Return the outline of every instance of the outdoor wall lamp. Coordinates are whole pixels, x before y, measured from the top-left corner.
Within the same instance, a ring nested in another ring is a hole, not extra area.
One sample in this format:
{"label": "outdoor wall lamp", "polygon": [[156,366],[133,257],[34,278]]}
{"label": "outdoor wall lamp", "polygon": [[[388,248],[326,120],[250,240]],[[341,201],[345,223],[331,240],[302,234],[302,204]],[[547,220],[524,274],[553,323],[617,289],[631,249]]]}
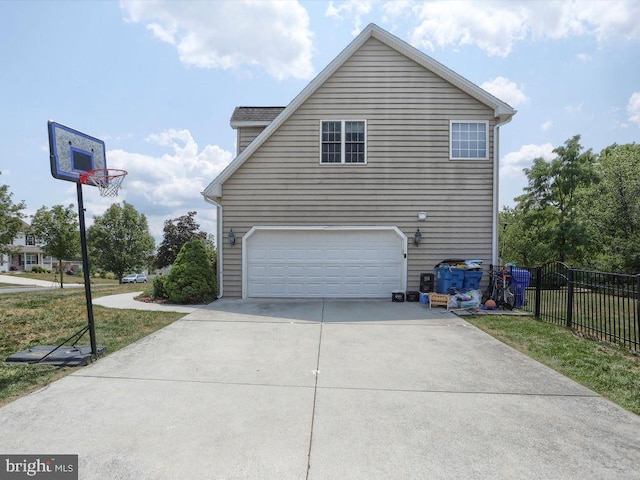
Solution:
{"label": "outdoor wall lamp", "polygon": [[421,239],[422,235],[418,227],[414,235],[414,244],[417,248],[419,246]]}
{"label": "outdoor wall lamp", "polygon": [[230,230],[228,234],[228,240],[230,245],[233,246],[235,245],[236,241],[236,237],[232,230]]}

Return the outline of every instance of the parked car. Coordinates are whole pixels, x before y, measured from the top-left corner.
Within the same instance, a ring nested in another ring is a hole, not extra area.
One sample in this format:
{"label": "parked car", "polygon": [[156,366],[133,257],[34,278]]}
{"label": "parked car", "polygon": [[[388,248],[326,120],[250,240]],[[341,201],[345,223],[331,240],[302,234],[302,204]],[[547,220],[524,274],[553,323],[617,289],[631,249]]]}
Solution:
{"label": "parked car", "polygon": [[137,274],[133,273],[135,274],[130,274],[122,278],[122,283],[146,283],[147,281],[147,276],[144,274]]}

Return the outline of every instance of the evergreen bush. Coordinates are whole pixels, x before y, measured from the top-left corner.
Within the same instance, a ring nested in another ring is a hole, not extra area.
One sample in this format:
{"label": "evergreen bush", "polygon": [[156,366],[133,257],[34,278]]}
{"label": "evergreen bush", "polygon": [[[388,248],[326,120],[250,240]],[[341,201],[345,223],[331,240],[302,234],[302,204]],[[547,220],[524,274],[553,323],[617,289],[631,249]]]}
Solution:
{"label": "evergreen bush", "polygon": [[188,242],[182,247],[164,284],[168,298],[173,303],[202,303],[214,300],[217,292],[217,282],[206,251],[204,244],[199,238]]}
{"label": "evergreen bush", "polygon": [[153,283],[153,290],[152,295],[156,298],[169,298],[165,287],[165,284],[167,277],[162,275],[159,275],[154,278]]}

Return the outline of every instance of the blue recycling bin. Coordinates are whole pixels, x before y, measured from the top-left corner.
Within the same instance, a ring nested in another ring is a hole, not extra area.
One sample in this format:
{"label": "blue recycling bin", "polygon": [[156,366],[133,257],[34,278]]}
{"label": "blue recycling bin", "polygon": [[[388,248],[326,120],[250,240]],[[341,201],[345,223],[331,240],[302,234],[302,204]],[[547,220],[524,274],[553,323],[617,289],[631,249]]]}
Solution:
{"label": "blue recycling bin", "polygon": [[479,290],[483,274],[483,270],[464,270],[463,292],[467,292],[473,290]]}
{"label": "blue recycling bin", "polygon": [[445,294],[451,294],[462,290],[463,286],[465,271],[464,269],[459,268],[446,265],[446,266],[435,267],[436,275],[436,293]]}
{"label": "blue recycling bin", "polygon": [[515,268],[511,269],[512,280],[512,284],[514,288],[515,292],[515,308],[521,308],[524,304],[526,289],[530,285],[531,274],[529,271]]}

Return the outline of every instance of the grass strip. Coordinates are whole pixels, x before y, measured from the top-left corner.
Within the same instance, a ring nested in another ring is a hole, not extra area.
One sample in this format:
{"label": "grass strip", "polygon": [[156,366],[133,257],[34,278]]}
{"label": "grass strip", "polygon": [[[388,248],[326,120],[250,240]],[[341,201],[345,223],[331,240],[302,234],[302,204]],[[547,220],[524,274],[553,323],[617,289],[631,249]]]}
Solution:
{"label": "grass strip", "polygon": [[[56,289],[0,295],[0,370],[0,406],[28,393],[32,392],[82,367],[58,367],[43,365],[31,365],[7,363],[3,361],[9,355],[36,345],[57,345],[87,324],[86,302],[84,288]],[[184,316],[184,313],[110,309],[94,305],[93,309],[96,332],[97,344],[107,346],[107,355],[142,338]],[[143,285],[100,286],[92,289],[92,297],[97,298],[101,296],[143,290]],[[89,345],[88,333],[78,344]]]}
{"label": "grass strip", "polygon": [[472,324],[508,345],[609,399],[627,410],[640,415],[640,358],[628,351],[613,345],[606,344],[582,337],[561,326],[533,319],[532,317],[500,316],[487,316],[465,317]]}

